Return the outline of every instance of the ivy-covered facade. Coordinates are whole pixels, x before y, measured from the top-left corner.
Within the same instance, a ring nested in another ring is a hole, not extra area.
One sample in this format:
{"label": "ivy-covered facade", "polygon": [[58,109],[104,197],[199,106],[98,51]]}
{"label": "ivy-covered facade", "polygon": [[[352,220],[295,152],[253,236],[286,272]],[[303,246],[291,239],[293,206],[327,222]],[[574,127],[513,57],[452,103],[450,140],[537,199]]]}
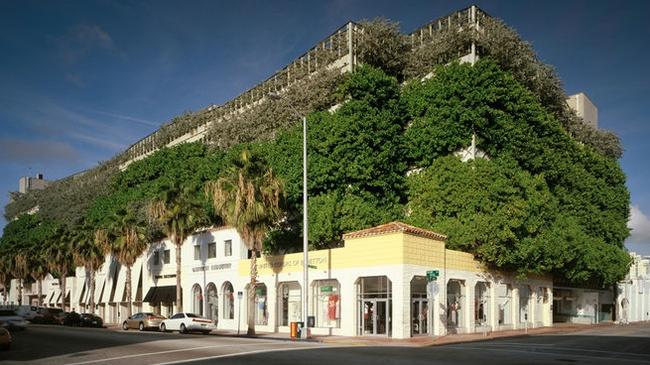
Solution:
{"label": "ivy-covered facade", "polygon": [[[217,178],[226,164],[244,147],[263,157],[285,183],[287,217],[268,235],[266,252],[295,252],[301,233],[301,132],[295,112],[308,116],[310,245],[315,248],[332,248],[342,244],[342,234],[398,220],[447,234],[449,247],[469,252],[487,266],[524,276],[551,274],[571,283],[602,287],[614,284],[626,274],[629,259],[622,244],[627,234],[629,196],[618,160],[622,152],[617,136],[586,126],[568,107],[559,78],[512,29],[474,6],[433,21],[404,36],[396,24],[382,19],[346,24],[277,74],[226,104],[179,116],[109,161],[83,173],[56,182],[44,190],[18,196],[4,209],[8,221],[38,205],[40,219],[73,228],[93,222],[99,225],[106,214],[126,205],[155,197],[170,183],[188,184],[200,200],[204,181]],[[453,154],[473,141],[488,157],[461,163]],[[206,221],[221,223],[205,201]],[[181,167],[173,158],[191,159],[193,168]],[[267,97],[270,92],[282,94],[278,101]]]}

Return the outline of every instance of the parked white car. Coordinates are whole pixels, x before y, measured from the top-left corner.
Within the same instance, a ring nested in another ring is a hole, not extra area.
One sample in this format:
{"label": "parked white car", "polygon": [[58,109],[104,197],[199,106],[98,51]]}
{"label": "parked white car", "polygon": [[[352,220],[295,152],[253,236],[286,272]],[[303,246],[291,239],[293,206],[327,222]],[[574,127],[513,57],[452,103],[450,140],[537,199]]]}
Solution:
{"label": "parked white car", "polygon": [[16,314],[22,317],[26,320],[31,321],[38,315],[39,315],[39,308],[36,306],[30,306],[24,305],[22,306],[18,306],[13,310],[17,313]]}
{"label": "parked white car", "polygon": [[0,320],[1,326],[7,329],[12,330],[18,329],[19,330],[23,330],[27,328],[27,323],[24,318],[16,314],[16,312],[12,310],[0,310]]}
{"label": "parked white car", "polygon": [[160,329],[162,332],[169,331],[173,331],[177,330],[181,333],[186,333],[192,331],[198,331],[206,334],[216,329],[215,322],[211,320],[192,313],[176,313],[168,319],[163,320],[160,325]]}

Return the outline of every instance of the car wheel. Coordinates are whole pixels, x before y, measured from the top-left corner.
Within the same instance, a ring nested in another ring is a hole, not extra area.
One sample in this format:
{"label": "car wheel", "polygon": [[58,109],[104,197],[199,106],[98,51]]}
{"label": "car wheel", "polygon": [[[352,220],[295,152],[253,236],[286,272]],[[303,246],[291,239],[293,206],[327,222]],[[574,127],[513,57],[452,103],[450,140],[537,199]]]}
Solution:
{"label": "car wheel", "polygon": [[187,330],[185,325],[183,324],[181,324],[180,327],[180,333],[187,333]]}
{"label": "car wheel", "polygon": [[143,323],[141,321],[139,324],[139,331],[144,331],[145,328]]}
{"label": "car wheel", "polygon": [[162,325],[161,323],[160,330],[162,332],[166,332],[166,327],[164,323]]}
{"label": "car wheel", "polygon": [[122,326],[122,328],[124,331],[128,330],[129,327],[128,326],[127,322],[125,321]]}

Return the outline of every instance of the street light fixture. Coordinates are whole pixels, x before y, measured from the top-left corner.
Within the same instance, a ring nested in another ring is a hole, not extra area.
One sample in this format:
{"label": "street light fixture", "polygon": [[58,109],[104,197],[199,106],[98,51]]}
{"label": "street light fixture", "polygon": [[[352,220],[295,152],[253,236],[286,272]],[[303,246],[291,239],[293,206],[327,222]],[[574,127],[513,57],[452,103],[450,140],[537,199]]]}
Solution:
{"label": "street light fixture", "polygon": [[[297,117],[302,120],[303,128],[303,274],[302,297],[303,306],[302,311],[303,327],[301,333],[301,339],[307,339],[308,317],[308,268],[309,264],[308,259],[308,208],[307,204],[308,200],[307,177],[307,123],[306,116],[294,109],[291,104],[287,104],[287,106],[292,113]],[[283,99],[281,95],[277,93],[269,93],[268,97],[273,100],[278,100]]]}

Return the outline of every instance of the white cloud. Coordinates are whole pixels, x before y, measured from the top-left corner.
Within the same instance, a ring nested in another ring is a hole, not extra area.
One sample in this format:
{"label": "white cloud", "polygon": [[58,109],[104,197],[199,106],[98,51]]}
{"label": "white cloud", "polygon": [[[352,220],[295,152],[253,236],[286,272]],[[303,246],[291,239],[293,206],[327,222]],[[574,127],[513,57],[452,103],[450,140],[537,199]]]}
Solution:
{"label": "white cloud", "polygon": [[78,163],[81,157],[78,151],[68,144],[61,142],[45,140],[30,140],[20,139],[0,138],[0,161],[5,162],[17,163],[26,165],[42,163]]}
{"label": "white cloud", "polygon": [[82,59],[95,50],[102,50],[111,54],[123,56],[116,46],[110,34],[97,25],[80,24],[68,29],[67,33],[53,40],[59,46],[59,52],[64,61],[69,64],[73,64]]}
{"label": "white cloud", "polygon": [[632,205],[630,208],[630,218],[628,222],[628,226],[631,230],[631,235],[627,240],[632,242],[650,244],[650,218],[642,211],[638,205]]}

